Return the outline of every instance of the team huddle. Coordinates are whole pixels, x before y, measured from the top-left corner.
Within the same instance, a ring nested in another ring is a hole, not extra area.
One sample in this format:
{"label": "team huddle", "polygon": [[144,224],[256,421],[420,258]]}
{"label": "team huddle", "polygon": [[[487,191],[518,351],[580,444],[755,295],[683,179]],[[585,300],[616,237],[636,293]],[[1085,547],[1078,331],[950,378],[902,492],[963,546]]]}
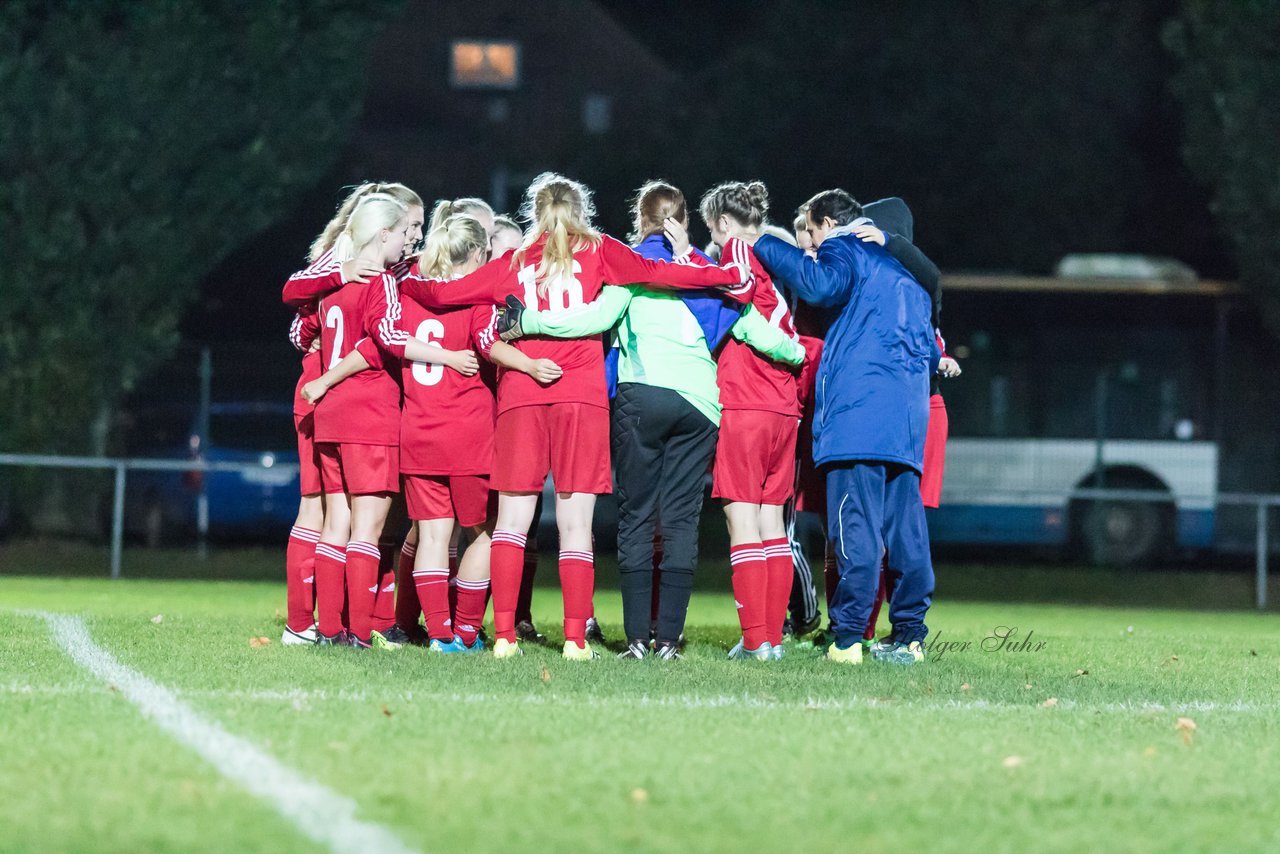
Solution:
{"label": "team huddle", "polygon": [[[482,652],[487,646],[482,627],[491,596],[494,657],[519,656],[521,642],[542,641],[529,609],[538,545],[530,540],[548,474],[554,487],[566,659],[597,659],[603,639],[594,615],[593,518],[597,495],[614,492],[618,506],[618,554],[627,658],[679,658],[698,554],[698,527],[708,470],[728,525],[732,586],[743,635],[730,658],[779,660],[788,622],[800,633],[818,626],[816,612],[797,615],[792,586],[813,588],[806,561],[796,559],[789,524],[797,508],[818,511],[827,521],[828,660],[851,663],[872,659],[908,664],[921,660],[933,579],[923,507],[938,505],[947,419],[935,381],[960,371],[941,351],[938,270],[911,242],[911,215],[898,199],[863,207],[841,189],[818,193],[798,211],[793,235],[767,224],[768,196],[762,183],[723,183],[704,194],[698,210],[714,241],[706,254],[689,245],[686,198],[669,183],[647,182],[634,199],[632,247],[596,230],[590,190],[549,172],[530,185],[521,212],[525,228],[474,198],[437,202],[428,224],[422,198],[401,184],[364,184],[352,192],[311,247],[309,267],[289,277],[282,298],[297,311],[290,338],[304,356],[294,404],[303,494],[287,552],[288,621],[283,642],[390,648],[413,642],[441,654]],[[887,599],[892,633],[873,644],[876,615]]]}

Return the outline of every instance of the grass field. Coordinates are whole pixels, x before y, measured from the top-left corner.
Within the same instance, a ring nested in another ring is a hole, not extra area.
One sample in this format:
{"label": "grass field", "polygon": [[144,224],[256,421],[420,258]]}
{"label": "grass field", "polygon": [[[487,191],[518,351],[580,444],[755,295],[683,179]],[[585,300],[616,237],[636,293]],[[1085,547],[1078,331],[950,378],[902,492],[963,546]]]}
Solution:
{"label": "grass field", "polygon": [[[1280,624],[1273,615],[963,600],[942,596],[931,613],[932,659],[921,667],[837,669],[800,646],[777,664],[726,662],[722,653],[735,637],[732,602],[711,590],[694,597],[687,659],[675,663],[563,662],[554,650],[533,648],[517,661],[429,658],[419,650],[383,653],[280,647],[282,586],[263,582],[63,579],[11,575],[26,566],[8,552],[0,593],[0,727],[0,850],[273,851],[314,846],[272,801],[235,784],[137,709],[128,689],[100,679],[65,655],[41,611],[81,615],[93,643],[269,757],[355,802],[358,818],[389,831],[411,850],[860,851],[923,850],[1280,850]],[[559,593],[540,588],[534,609],[546,630],[555,625]],[[606,631],[619,625],[619,601],[606,581],[597,602]],[[1000,626],[1017,627],[1009,642],[983,641]],[[1115,589],[1109,601],[1138,601]]]}

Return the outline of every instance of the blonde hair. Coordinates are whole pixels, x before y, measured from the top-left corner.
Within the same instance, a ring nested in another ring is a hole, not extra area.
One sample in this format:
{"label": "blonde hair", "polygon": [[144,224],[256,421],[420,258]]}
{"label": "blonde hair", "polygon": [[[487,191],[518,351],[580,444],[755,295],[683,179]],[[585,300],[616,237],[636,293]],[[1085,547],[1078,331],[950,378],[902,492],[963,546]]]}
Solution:
{"label": "blonde hair", "polygon": [[525,201],[521,207],[520,216],[531,224],[522,245],[514,252],[512,267],[520,267],[528,250],[545,236],[541,262],[536,272],[539,295],[546,296],[548,279],[570,276],[572,272],[573,254],[578,251],[599,246],[602,241],[601,235],[591,224],[595,211],[590,190],[583,185],[556,173],[547,172],[537,177],[527,190]]}
{"label": "blonde hair", "polygon": [[700,212],[704,221],[709,225],[722,215],[728,215],[745,227],[759,226],[764,222],[768,209],[768,192],[763,182],[757,180],[749,183],[733,182],[723,183],[706,192],[700,201]]}
{"label": "blonde hair", "polygon": [[668,183],[660,180],[650,180],[639,188],[633,202],[633,231],[629,238],[633,243],[638,243],[653,234],[661,234],[664,230],[664,221],[669,217],[684,221],[687,211],[685,198],[680,190]]}
{"label": "blonde hair", "polygon": [[523,233],[522,227],[511,217],[505,214],[494,216],[495,231],[499,229],[508,229]]}
{"label": "blonde hair", "polygon": [[466,261],[474,251],[487,249],[490,240],[483,225],[474,217],[459,214],[451,216],[430,231],[419,264],[420,272],[426,277],[436,279],[452,279],[454,269]]}
{"label": "blonde hair", "polygon": [[334,216],[311,245],[308,255],[308,263],[313,262],[326,252],[333,248],[360,201],[371,194],[380,193],[393,197],[402,203],[407,209],[414,206],[424,207],[422,199],[412,190],[400,183],[382,183],[366,182],[355,187],[338,208]]}
{"label": "blonde hair", "polygon": [[358,200],[343,230],[334,243],[333,250],[335,258],[340,262],[350,260],[376,238],[382,229],[392,229],[407,216],[409,207],[393,195],[384,193],[369,193]]}
{"label": "blonde hair", "polygon": [[456,215],[469,215],[473,216],[478,213],[487,213],[489,217],[496,218],[493,209],[485,200],[474,197],[465,197],[457,199],[437,201],[434,207],[430,218],[428,230],[433,231],[444,223],[449,218]]}
{"label": "blonde hair", "polygon": [[798,234],[805,231],[808,226],[808,205],[802,205],[798,210],[792,226],[794,232]]}

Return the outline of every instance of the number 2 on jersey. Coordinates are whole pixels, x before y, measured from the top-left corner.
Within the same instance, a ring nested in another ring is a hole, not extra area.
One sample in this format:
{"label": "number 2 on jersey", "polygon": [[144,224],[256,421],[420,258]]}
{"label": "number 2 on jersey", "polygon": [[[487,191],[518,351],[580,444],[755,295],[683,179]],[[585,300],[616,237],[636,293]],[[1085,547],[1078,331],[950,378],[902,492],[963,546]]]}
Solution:
{"label": "number 2 on jersey", "polygon": [[331,370],[337,366],[343,356],[342,349],[344,338],[344,331],[343,314],[340,306],[334,305],[329,307],[325,313],[325,327],[335,329],[334,342],[327,368]]}

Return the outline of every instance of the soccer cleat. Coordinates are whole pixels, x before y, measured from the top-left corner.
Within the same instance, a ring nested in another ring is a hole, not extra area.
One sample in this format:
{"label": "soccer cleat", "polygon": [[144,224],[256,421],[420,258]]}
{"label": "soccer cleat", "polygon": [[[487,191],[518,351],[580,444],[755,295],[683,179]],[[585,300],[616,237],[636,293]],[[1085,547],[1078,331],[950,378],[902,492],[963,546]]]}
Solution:
{"label": "soccer cleat", "polygon": [[493,654],[496,659],[504,659],[522,655],[524,654],[519,647],[517,642],[508,641],[503,638],[498,638],[493,647]]}
{"label": "soccer cleat", "polygon": [[567,640],[564,645],[562,655],[567,660],[581,661],[599,659],[601,655],[593,649],[589,643],[585,643],[581,647],[572,641]]}
{"label": "soccer cleat", "polygon": [[662,660],[682,660],[683,657],[679,650],[679,645],[671,642],[661,642],[657,646],[653,654],[654,658]]}
{"label": "soccer cleat", "polygon": [[536,626],[529,620],[522,620],[516,623],[515,629],[518,641],[524,641],[541,645],[546,644],[547,638],[537,630]]}
{"label": "soccer cleat", "polygon": [[415,624],[407,628],[396,625],[395,630],[404,633],[404,639],[401,643],[422,647],[428,646],[429,638],[424,628],[419,624]]}
{"label": "soccer cleat", "polygon": [[784,648],[782,644],[771,645],[769,659],[775,661],[779,661],[783,659],[784,655]]}
{"label": "soccer cleat", "polygon": [[728,653],[728,658],[732,660],[770,660],[772,653],[772,647],[767,641],[762,643],[759,647],[752,649],[745,648],[744,641],[740,640]]}
{"label": "soccer cleat", "polygon": [[440,639],[430,639],[428,643],[428,651],[435,653],[442,653],[446,654],[464,652],[463,648],[461,647],[457,638],[448,641]]}
{"label": "soccer cleat", "polygon": [[[352,633],[348,633],[348,645],[353,648],[358,649],[369,649],[373,648],[372,639],[369,641],[362,640],[357,636]],[[378,634],[374,631],[371,636],[375,636]]]}
{"label": "soccer cleat", "polygon": [[871,657],[877,661],[901,665],[911,665],[925,661],[925,653],[922,645],[918,640],[907,643],[894,642],[891,646],[878,648],[872,647]]}
{"label": "soccer cleat", "polygon": [[824,657],[830,661],[844,664],[859,665],[863,662],[863,645],[856,642],[846,648],[842,648],[833,642],[828,648]]}
{"label": "soccer cleat", "polygon": [[622,660],[642,660],[650,656],[648,646],[644,641],[636,641],[631,641],[623,652],[619,653],[617,657]]}
{"label": "soccer cleat", "polygon": [[317,632],[315,644],[319,646],[350,646],[350,637],[347,631],[344,629],[331,636],[324,635]]}
{"label": "soccer cleat", "polygon": [[[374,630],[371,631],[371,639],[370,643],[371,647],[387,651],[398,650],[403,644],[393,638],[398,634],[393,629],[389,629],[385,632]],[[399,632],[398,636],[404,637],[404,632]]]}
{"label": "soccer cleat", "polygon": [[486,648],[482,637],[478,634],[469,646],[460,636],[455,635],[453,644],[458,647],[457,651],[465,653],[476,653],[481,652]]}
{"label": "soccer cleat", "polygon": [[601,628],[596,618],[593,616],[587,619],[585,629],[585,639],[588,643],[592,643],[603,646],[606,642]]}
{"label": "soccer cleat", "polygon": [[390,628],[381,632],[382,636],[388,641],[402,646],[412,643],[412,639],[409,633],[397,624],[393,624]]}
{"label": "soccer cleat", "polygon": [[281,642],[282,646],[299,645],[314,645],[317,641],[317,635],[315,623],[301,632],[295,632],[286,626],[282,635]]}

